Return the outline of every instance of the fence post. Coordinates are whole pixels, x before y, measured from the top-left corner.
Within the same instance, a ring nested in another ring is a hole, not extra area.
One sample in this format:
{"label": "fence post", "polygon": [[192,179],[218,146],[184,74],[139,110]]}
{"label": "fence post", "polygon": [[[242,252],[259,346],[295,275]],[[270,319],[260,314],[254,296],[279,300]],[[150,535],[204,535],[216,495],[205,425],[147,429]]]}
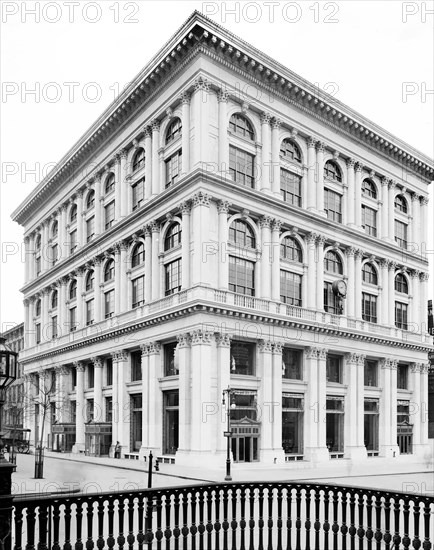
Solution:
{"label": "fence post", "polygon": [[150,451],[149,456],[148,478],[148,488],[152,488],[152,474],[153,458],[152,451]]}
{"label": "fence post", "polygon": [[0,550],[10,550],[11,548],[12,511],[13,498],[11,493],[12,483],[12,474],[16,467],[5,459],[0,457]]}

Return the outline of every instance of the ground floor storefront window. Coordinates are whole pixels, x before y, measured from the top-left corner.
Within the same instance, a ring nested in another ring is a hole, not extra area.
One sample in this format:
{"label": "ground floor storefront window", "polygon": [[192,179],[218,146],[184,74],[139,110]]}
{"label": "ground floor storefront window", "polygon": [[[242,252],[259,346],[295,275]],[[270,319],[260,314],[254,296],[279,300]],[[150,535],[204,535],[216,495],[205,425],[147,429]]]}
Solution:
{"label": "ground floor storefront window", "polygon": [[379,403],[378,399],[364,399],[364,444],[367,450],[368,456],[379,456]]}
{"label": "ground floor storefront window", "polygon": [[137,452],[140,450],[142,443],[142,394],[135,394],[130,396],[131,412],[131,416],[130,433],[131,437],[130,446],[132,452]]}
{"label": "ground floor storefront window", "polygon": [[282,398],[282,446],[285,454],[292,455],[303,455],[303,414],[304,403],[303,396],[299,394],[283,393]]}
{"label": "ground floor storefront window", "polygon": [[255,391],[245,390],[233,390],[231,397],[230,409],[231,439],[231,448],[234,462],[250,462],[259,460],[259,450],[260,422],[257,421],[257,397]]}
{"label": "ground floor storefront window", "polygon": [[343,456],[344,448],[344,398],[342,397],[327,396],[326,403],[326,444],[332,458],[340,458]]}
{"label": "ground floor storefront window", "polygon": [[413,450],[413,426],[410,422],[410,402],[407,400],[397,400],[397,444],[399,447],[400,454],[412,454]]}
{"label": "ground floor storefront window", "polygon": [[174,390],[172,391],[167,391],[163,393],[163,421],[164,425],[163,430],[163,454],[175,454],[179,445],[179,390]]}

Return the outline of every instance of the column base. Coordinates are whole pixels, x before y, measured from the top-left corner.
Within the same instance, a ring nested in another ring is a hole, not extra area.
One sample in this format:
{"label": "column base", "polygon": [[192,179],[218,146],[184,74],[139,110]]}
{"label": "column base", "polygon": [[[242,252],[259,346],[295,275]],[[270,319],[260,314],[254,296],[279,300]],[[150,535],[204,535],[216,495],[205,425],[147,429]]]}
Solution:
{"label": "column base", "polygon": [[394,445],[390,444],[392,445],[380,445],[379,448],[380,455],[381,457],[390,458],[395,458],[399,456],[399,449],[398,445]]}
{"label": "column base", "polygon": [[278,448],[276,449],[260,449],[260,462],[267,464],[285,464],[285,454],[283,448]]}
{"label": "column base", "polygon": [[330,461],[330,455],[327,447],[306,447],[304,450],[304,457],[307,461],[315,463],[326,463]]}
{"label": "column base", "polygon": [[85,444],[83,443],[75,443],[72,448],[72,453],[77,454],[78,454],[85,451]]}
{"label": "column base", "polygon": [[345,458],[351,459],[354,462],[363,461],[368,459],[366,448],[363,446],[349,446],[351,447],[346,447],[345,452]]}
{"label": "column base", "polygon": [[[175,457],[175,461],[176,465],[206,467],[207,469],[218,468],[226,468],[226,451],[224,452],[198,451],[177,450]],[[233,458],[231,454],[231,463],[233,466]]]}

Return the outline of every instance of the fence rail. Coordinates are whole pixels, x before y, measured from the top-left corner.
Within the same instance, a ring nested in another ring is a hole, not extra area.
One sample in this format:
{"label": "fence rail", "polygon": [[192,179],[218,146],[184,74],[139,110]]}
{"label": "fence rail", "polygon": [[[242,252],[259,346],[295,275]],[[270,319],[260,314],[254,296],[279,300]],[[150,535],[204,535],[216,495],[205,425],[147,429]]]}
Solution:
{"label": "fence rail", "polygon": [[427,550],[432,548],[430,537],[434,527],[434,497],[379,491],[360,488],[313,484],[263,482],[265,483],[229,483],[90,494],[14,498],[12,534],[14,549],[63,550],[99,548],[140,549],[153,548],[158,549],[257,550],[296,550],[300,549],[331,550],[349,549],[390,550],[413,548]]}

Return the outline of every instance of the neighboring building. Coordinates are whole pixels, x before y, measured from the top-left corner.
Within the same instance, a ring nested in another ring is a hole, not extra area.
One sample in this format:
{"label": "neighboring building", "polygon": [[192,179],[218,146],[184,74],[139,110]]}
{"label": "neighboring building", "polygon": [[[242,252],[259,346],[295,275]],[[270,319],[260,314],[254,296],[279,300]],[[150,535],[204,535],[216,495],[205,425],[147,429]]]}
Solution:
{"label": "neighboring building", "polygon": [[23,377],[22,366],[20,362],[21,352],[24,346],[24,322],[5,331],[2,335],[6,340],[6,344],[15,352],[19,353],[17,367],[17,378],[6,391],[6,400],[2,412],[2,421],[1,425],[6,432],[12,428],[23,428]]}
{"label": "neighboring building", "polygon": [[356,461],[373,457],[426,456],[428,431],[421,406],[428,396],[428,351],[433,348],[426,330],[428,263],[422,244],[426,242],[428,186],[434,175],[434,166],[428,158],[206,18],[195,12],[137,77],[125,93],[97,121],[12,215],[25,228],[26,266],[24,293],[27,338],[22,358],[27,378],[27,394],[32,396],[30,427],[36,435],[41,429],[42,410],[37,395],[53,383],[46,426],[47,443],[54,448],[98,455],[112,453],[118,441],[123,456],[153,453],[182,464],[224,464],[226,444],[222,391],[231,387],[230,400],[233,459],[238,462],[326,461],[343,457]]}
{"label": "neighboring building", "polygon": [[[428,385],[428,422],[429,426],[428,431],[428,438],[434,438],[434,351],[429,352],[429,362]],[[434,328],[433,315],[432,300],[428,300],[428,332],[433,338],[434,343]]]}

